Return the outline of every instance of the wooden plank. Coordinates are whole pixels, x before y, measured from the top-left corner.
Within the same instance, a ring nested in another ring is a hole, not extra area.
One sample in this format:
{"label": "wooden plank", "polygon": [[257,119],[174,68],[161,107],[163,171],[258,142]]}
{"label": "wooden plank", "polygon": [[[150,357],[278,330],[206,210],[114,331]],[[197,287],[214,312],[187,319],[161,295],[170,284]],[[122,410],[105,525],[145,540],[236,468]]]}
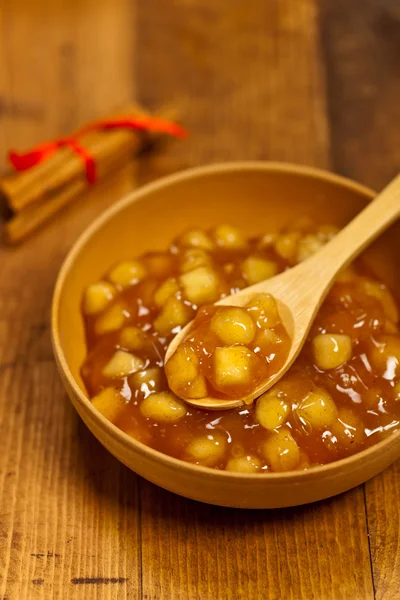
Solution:
{"label": "wooden plank", "polygon": [[392,467],[373,479],[365,485],[369,534],[374,581],[374,586],[377,600],[393,600],[398,597],[400,586],[400,510],[399,502],[400,482],[400,461],[397,461]]}
{"label": "wooden plank", "polygon": [[0,381],[1,413],[8,416],[3,424],[0,445],[4,466],[0,474],[1,497],[0,566],[2,577],[0,597],[18,600],[28,598],[126,598],[129,591],[137,596],[139,592],[139,537],[136,482],[135,476],[122,466],[106,452],[81,423],[64,394],[52,360],[35,360],[35,364],[17,363],[13,366],[3,365]]}
{"label": "wooden plank", "polygon": [[[53,360],[50,340],[49,308],[56,275],[63,258],[77,236],[99,213],[135,185],[135,166],[131,165],[103,185],[97,186],[62,213],[54,224],[16,249],[0,248],[0,598],[10,600],[65,600],[120,600],[140,597],[140,517],[137,478],[108,454],[81,423],[65,396]],[[11,146],[24,148],[45,138],[63,133],[87,118],[105,113],[126,101],[133,93],[132,60],[134,14],[130,0],[83,0],[78,3],[21,0],[17,3],[6,0],[0,4],[0,154]]]}
{"label": "wooden plank", "polygon": [[140,597],[140,516],[136,477],[106,452],[79,420],[63,391],[52,356],[48,315],[53,285],[61,260],[77,235],[101,209],[132,187],[132,167],[92,193],[82,205],[71,207],[64,215],[57,228],[47,229],[16,250],[0,250],[0,431],[0,598],[5,597],[9,600],[42,599],[119,599]]}
{"label": "wooden plank", "polygon": [[399,131],[400,115],[400,81],[398,76],[400,49],[400,7],[397,0],[382,0],[375,2],[368,0],[354,0],[350,3],[345,0],[321,0],[321,37],[327,69],[327,79],[332,146],[333,166],[339,172],[376,188],[382,187],[399,171],[400,157]]}
{"label": "wooden plank", "polygon": [[[137,65],[139,100],[149,103],[167,99],[174,95],[187,97],[187,123],[193,135],[184,146],[176,145],[168,154],[169,160],[193,165],[213,161],[240,159],[270,159],[302,162],[324,167],[331,164],[323,67],[318,57],[319,52],[317,3],[312,1],[278,0],[270,2],[213,1],[185,0],[173,6],[166,0],[149,0],[138,4],[138,49],[151,49],[142,53]],[[243,512],[206,506],[168,494],[145,482],[141,482],[143,565],[143,596],[149,600],[167,600],[181,597],[190,600],[253,598],[332,599],[372,598],[373,594],[362,487],[330,501],[299,509],[268,512]]]}
{"label": "wooden plank", "polygon": [[0,164],[4,168],[5,153],[11,146],[17,149],[24,149],[44,140],[67,133],[89,119],[103,115],[124,104],[134,96],[134,79],[132,74],[134,37],[134,5],[128,0],[83,0],[78,3],[48,0],[39,0],[33,3],[29,0],[4,0],[0,7]]}
{"label": "wooden plank", "polygon": [[[330,107],[333,122],[332,149],[335,166],[339,171],[379,189],[398,172],[400,161],[400,82],[398,76],[400,49],[400,8],[397,0],[383,0],[378,3],[356,0],[351,3],[341,0],[332,3],[327,0],[322,3],[322,16],[324,46],[327,58]],[[380,600],[398,599],[400,587],[400,510],[398,501],[400,489],[400,460],[395,465],[365,485],[369,535],[376,598]]]}
{"label": "wooden plank", "polygon": [[[104,452],[80,423],[65,399],[52,360],[47,321],[52,288],[59,263],[78,232],[105,206],[133,185],[133,172],[129,170],[60,216],[57,229],[47,229],[20,249],[0,252],[0,414],[5,416],[0,426],[0,597],[16,600],[47,598],[141,598],[139,504],[143,504],[143,597],[152,598],[306,598],[372,598],[363,496],[360,489],[327,502],[296,510],[250,513],[209,507],[180,499],[141,481],[139,498],[136,478]],[[398,8],[394,1],[375,3],[356,0],[354,4],[322,2],[321,25],[329,67],[328,77],[334,163],[330,159],[324,72],[319,57],[316,2],[290,0],[246,3],[224,0],[218,3],[183,0],[171,7],[167,0],[138,3],[137,18],[139,37],[134,53],[133,10],[129,0],[83,0],[79,3],[2,0],[0,14],[0,153],[12,145],[21,148],[70,129],[76,122],[101,113],[126,100],[135,86],[131,75],[136,58],[141,100],[157,104],[187,94],[187,120],[193,134],[187,145],[175,145],[164,161],[159,161],[142,173],[142,179],[189,164],[241,158],[282,159],[334,167],[373,185],[382,185],[393,173],[399,158],[396,131],[398,89],[395,67]],[[398,510],[399,470],[398,465],[367,485],[368,516],[377,598],[395,598],[399,588]]]}
{"label": "wooden plank", "polygon": [[194,134],[192,143],[183,147],[177,144],[173,155],[183,157],[190,164],[227,160],[250,159],[283,160],[325,166],[329,165],[329,145],[322,66],[318,60],[316,3],[310,0],[292,0],[244,3],[238,0],[211,1],[183,0],[175,8],[166,0],[149,0],[137,6],[137,83],[140,100],[147,105],[167,102],[173,97],[186,99],[185,123]]}
{"label": "wooden plank", "polygon": [[214,507],[192,502],[165,492],[146,482],[141,482],[143,565],[143,594],[150,600],[166,600],[171,598],[235,600],[243,598],[290,599],[336,599],[373,598],[361,489],[334,499],[306,507],[276,511],[244,511]]}

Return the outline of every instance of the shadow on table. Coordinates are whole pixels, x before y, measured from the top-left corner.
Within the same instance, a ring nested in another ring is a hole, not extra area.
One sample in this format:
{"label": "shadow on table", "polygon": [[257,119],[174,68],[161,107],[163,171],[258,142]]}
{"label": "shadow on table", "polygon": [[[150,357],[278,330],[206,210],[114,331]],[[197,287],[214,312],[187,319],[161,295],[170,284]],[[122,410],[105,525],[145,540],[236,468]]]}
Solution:
{"label": "shadow on table", "polygon": [[215,506],[184,498],[160,488],[141,478],[140,485],[142,501],[141,508],[143,519],[167,519],[172,522],[179,522],[183,519],[194,520],[201,525],[214,523],[223,528],[236,530],[242,526],[247,527],[250,521],[255,526],[260,523],[277,522],[281,521],[287,523],[295,520],[311,518],[323,503],[326,509],[335,499],[330,499],[301,506],[276,509],[243,509]]}
{"label": "shadow on table", "polygon": [[288,522],[295,519],[312,517],[322,503],[327,509],[334,499],[330,499],[303,506],[272,510],[238,509],[215,506],[184,498],[161,488],[138,476],[123,465],[109,453],[91,433],[80,419],[77,428],[77,437],[79,444],[79,451],[84,469],[84,476],[97,493],[108,497],[107,505],[111,510],[114,504],[122,501],[131,504],[132,508],[140,510],[143,519],[168,520],[172,525],[174,521],[180,522],[184,519],[196,520],[199,524],[216,522],[222,527],[237,527],[248,525],[250,514],[252,523],[264,523],[272,520]]}
{"label": "shadow on table", "polygon": [[[77,454],[79,462],[78,468],[79,478],[79,485],[88,487],[97,498],[103,510],[111,511],[117,514],[122,505],[135,511],[139,510],[140,505],[138,481],[139,477],[121,463],[104,448],[76,414],[76,433],[75,438],[77,445]],[[74,478],[78,477],[77,473]]]}

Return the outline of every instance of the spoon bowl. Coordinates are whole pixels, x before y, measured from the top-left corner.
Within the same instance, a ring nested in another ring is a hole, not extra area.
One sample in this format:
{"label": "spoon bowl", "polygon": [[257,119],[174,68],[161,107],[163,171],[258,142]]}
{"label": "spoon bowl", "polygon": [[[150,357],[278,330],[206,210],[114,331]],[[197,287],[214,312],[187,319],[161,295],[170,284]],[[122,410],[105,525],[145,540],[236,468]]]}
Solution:
{"label": "spoon bowl", "polygon": [[[181,398],[187,403],[198,408],[210,410],[226,410],[239,407],[244,404],[250,404],[275,384],[289,369],[301,351],[316,315],[340,270],[344,268],[400,216],[400,174],[360,213],[341,231],[316,254],[297,266],[274,277],[256,284],[224,298],[215,304],[243,307],[248,304],[254,295],[261,293],[271,294],[276,300],[282,322],[291,340],[291,345],[289,353],[284,364],[275,374],[263,381],[246,397],[230,400],[207,397],[197,399]],[[165,358],[166,364],[193,326],[191,321],[172,340],[167,350]]]}

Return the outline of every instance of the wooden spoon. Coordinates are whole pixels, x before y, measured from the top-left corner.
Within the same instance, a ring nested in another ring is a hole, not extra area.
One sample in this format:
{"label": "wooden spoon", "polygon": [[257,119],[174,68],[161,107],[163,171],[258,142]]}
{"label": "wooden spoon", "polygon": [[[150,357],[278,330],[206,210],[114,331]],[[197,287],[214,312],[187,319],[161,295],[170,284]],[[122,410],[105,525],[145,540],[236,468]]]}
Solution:
{"label": "wooden spoon", "polygon": [[[285,363],[279,371],[263,382],[249,395],[244,398],[228,400],[210,398],[192,399],[182,398],[189,404],[198,408],[221,410],[239,407],[244,403],[248,404],[265,392],[285,374],[300,353],[314,319],[321,305],[334,282],[335,276],[363,251],[372,241],[400,216],[400,174],[360,213],[328,243],[314,255],[299,265],[277,276],[246,288],[217,302],[217,305],[245,306],[256,293],[269,293],[275,297],[282,322],[291,338],[291,348]],[[167,362],[178,346],[186,337],[191,327],[192,321],[180,331],[171,342],[166,353],[165,362]]]}

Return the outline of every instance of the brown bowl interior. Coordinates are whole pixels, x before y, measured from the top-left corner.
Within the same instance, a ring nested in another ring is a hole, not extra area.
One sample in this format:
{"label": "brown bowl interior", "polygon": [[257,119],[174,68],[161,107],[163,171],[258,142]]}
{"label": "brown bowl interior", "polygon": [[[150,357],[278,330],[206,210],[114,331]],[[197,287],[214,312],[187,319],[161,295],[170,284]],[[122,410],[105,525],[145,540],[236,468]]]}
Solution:
{"label": "brown bowl interior", "polygon": [[[320,171],[289,165],[261,163],[244,163],[201,168],[173,176],[144,188],[124,199],[96,221],[75,245],[63,265],[56,288],[53,307],[53,336],[56,357],[65,386],[80,415],[104,445],[129,467],[163,487],[192,498],[223,505],[264,507],[300,504],[332,495],[356,485],[380,471],[398,457],[391,443],[383,442],[381,460],[377,460],[376,447],[362,453],[371,468],[361,469],[357,456],[315,470],[313,476],[306,473],[246,476],[219,472],[193,466],[160,454],[129,438],[107,422],[94,410],[86,397],[80,374],[80,368],[86,352],[80,307],[83,290],[90,283],[95,281],[118,260],[135,256],[145,251],[165,249],[175,236],[190,225],[209,229],[220,222],[228,222],[239,227],[249,235],[274,230],[303,215],[311,215],[316,221],[344,225],[374,196],[370,190],[341,178]],[[396,224],[367,251],[369,265],[400,297],[400,280],[396,275],[400,268],[400,222]],[[291,493],[290,482],[296,483],[297,493]],[[347,470],[358,473],[353,477],[343,473]],[[322,479],[318,482],[318,470]]]}

